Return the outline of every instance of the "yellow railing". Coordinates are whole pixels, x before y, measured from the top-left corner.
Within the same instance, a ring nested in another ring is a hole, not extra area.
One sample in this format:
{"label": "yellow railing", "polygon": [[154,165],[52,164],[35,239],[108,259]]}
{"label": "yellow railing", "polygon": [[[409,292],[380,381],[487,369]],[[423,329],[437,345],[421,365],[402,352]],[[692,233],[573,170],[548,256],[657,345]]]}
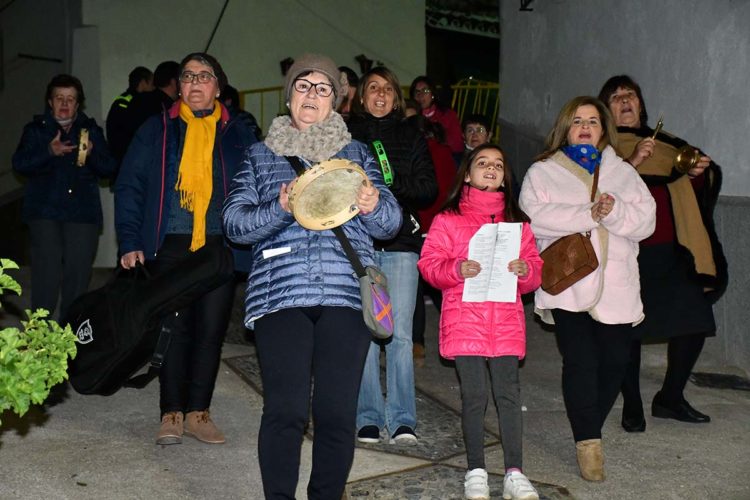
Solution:
{"label": "yellow railing", "polygon": [[497,142],[499,138],[499,128],[496,124],[499,110],[500,99],[499,94],[499,83],[481,81],[473,79],[460,80],[457,84],[451,86],[453,93],[452,95],[451,106],[457,113],[461,122],[468,114],[480,114],[485,116],[489,121],[491,128],[490,133],[490,137],[493,142]]}

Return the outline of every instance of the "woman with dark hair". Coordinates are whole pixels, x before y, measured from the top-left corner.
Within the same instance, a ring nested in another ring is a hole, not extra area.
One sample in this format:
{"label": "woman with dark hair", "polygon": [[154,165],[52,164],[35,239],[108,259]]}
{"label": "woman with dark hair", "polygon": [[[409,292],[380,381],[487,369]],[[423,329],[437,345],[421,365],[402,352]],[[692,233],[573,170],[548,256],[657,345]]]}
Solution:
{"label": "woman with dark hair", "polygon": [[[561,110],[546,142],[546,150],[528,170],[521,189],[520,206],[529,216],[541,252],[560,238],[575,233],[587,233],[600,264],[594,271],[557,295],[553,295],[540,288],[535,294],[535,310],[545,322],[554,324],[557,343],[563,358],[562,387],[566,410],[576,444],[577,461],[583,478],[592,481],[604,480],[602,441],[602,427],[617,397],[626,369],[634,326],[643,320],[637,264],[637,242],[653,233],[655,204],[648,190],[634,170],[617,155],[611,144],[616,140],[614,124],[607,108],[595,97],[583,96],[570,100]],[[598,178],[595,200],[591,201],[592,182]]]}
{"label": "woman with dark hair", "polygon": [[[191,53],[181,61],[179,78],[180,98],[168,111],[151,117],[140,127],[128,149],[115,188],[115,219],[121,266],[128,270],[141,263],[155,273],[167,272],[188,255],[204,247],[215,247],[221,250],[226,244],[222,229],[221,209],[228,192],[231,179],[240,168],[243,150],[256,141],[250,129],[218,101],[226,82],[226,77],[219,62],[208,53]],[[206,443],[217,444],[225,442],[225,437],[210,417],[209,410],[219,366],[222,343],[228,325],[235,283],[229,281],[196,300],[170,319],[171,339],[159,374],[161,424],[155,443],[165,445],[182,443],[183,433]],[[234,261],[237,270],[248,271],[238,252]]]}
{"label": "woman with dark hair", "polygon": [[680,148],[688,145],[685,141],[667,133],[654,131],[647,125],[648,115],[640,86],[626,74],[609,78],[598,95],[609,108],[617,125],[618,151],[636,170],[647,185],[656,202],[656,227],[653,235],[640,242],[639,264],[642,287],[642,296],[646,318],[636,331],[632,346],[628,369],[622,388],[624,403],[621,423],[627,432],[643,432],[646,426],[640,391],[639,378],[642,340],[668,339],[667,368],[662,386],[653,399],[651,409],[652,416],[694,423],[710,422],[710,417],[692,407],[684,397],[684,390],[691,372],[702,350],[706,337],[715,335],[716,329],[712,305],[721,296],[727,285],[727,263],[713,226],[713,212],[721,184],[721,169],[706,155],[701,153],[696,165],[685,173],[675,169],[675,158]]}
{"label": "woman with dark hair", "polygon": [[64,320],[68,308],[76,297],[87,290],[102,225],[102,214],[98,181],[114,174],[117,165],[109,151],[101,128],[82,112],[85,102],[83,87],[79,79],[65,73],[52,78],[46,89],[44,114],[35,117],[24,129],[21,139],[12,159],[13,170],[27,179],[24,197],[22,216],[31,233],[31,307],[47,309],[52,316],[61,296],[59,319]]}
{"label": "woman with dark hair", "polygon": [[417,262],[422,243],[418,210],[427,206],[437,197],[438,187],[426,140],[422,134],[411,122],[403,120],[404,101],[400,85],[394,73],[381,65],[372,69],[361,78],[355,103],[355,112],[348,124],[353,138],[371,146],[383,171],[390,174],[384,178],[402,209],[404,223],[395,238],[375,241],[375,261],[387,277],[393,306],[394,336],[385,346],[386,360],[387,397],[381,389],[379,361],[381,344],[373,341],[370,346],[360,391],[357,419],[358,438],[360,442],[373,443],[380,441],[381,430],[387,427],[387,436],[393,443],[416,444],[416,405],[414,381],[412,328],[418,282]]}
{"label": "woman with dark hair", "polygon": [[420,104],[422,110],[422,114],[429,120],[440,124],[445,131],[446,143],[451,149],[457,164],[459,164],[464,151],[464,144],[460,121],[456,113],[449,107],[442,104],[437,94],[435,84],[426,76],[419,76],[413,80],[410,89],[410,97],[415,100]]}

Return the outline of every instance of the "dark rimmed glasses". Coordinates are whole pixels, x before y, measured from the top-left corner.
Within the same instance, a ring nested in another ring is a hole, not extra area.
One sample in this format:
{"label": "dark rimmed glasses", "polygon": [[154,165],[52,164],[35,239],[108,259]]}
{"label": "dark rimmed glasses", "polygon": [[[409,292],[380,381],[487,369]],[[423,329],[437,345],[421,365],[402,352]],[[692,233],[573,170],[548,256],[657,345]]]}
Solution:
{"label": "dark rimmed glasses", "polygon": [[182,83],[197,83],[205,84],[210,82],[217,77],[210,72],[202,71],[198,73],[194,73],[189,71],[185,71],[181,73],[179,78]]}
{"label": "dark rimmed glasses", "polygon": [[307,80],[303,78],[299,78],[294,81],[293,87],[296,91],[303,94],[307,94],[313,87],[315,89],[315,93],[320,97],[328,97],[332,94],[333,90],[333,85],[326,83],[321,82],[319,83],[314,83]]}

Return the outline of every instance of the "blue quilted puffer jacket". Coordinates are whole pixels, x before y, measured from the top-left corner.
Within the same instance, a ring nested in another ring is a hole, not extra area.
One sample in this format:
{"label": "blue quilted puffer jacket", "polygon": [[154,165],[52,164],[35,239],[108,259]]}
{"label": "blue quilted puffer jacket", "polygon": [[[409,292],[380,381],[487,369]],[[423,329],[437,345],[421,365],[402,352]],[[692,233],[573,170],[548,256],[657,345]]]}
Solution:
{"label": "blue quilted puffer jacket", "polygon": [[[319,306],[337,306],[361,309],[359,285],[352,267],[335,235],[329,230],[311,231],[300,226],[290,214],[283,210],[278,200],[281,184],[291,182],[296,176],[294,169],[283,156],[277,156],[262,142],[249,147],[242,170],[234,178],[230,193],[224,204],[223,217],[226,236],[235,243],[252,245],[252,270],[248,277],[245,320],[248,327],[252,327],[252,322],[262,316],[285,308]],[[364,266],[374,264],[373,238],[386,239],[393,237],[399,229],[402,221],[401,210],[393,195],[385,185],[379,169],[365,144],[353,140],[333,157],[348,159],[362,166],[370,179],[380,192],[379,202],[374,211],[366,215],[358,215],[342,226]],[[279,254],[275,256],[264,255],[265,251],[276,250]],[[301,158],[308,168],[310,163]]]}

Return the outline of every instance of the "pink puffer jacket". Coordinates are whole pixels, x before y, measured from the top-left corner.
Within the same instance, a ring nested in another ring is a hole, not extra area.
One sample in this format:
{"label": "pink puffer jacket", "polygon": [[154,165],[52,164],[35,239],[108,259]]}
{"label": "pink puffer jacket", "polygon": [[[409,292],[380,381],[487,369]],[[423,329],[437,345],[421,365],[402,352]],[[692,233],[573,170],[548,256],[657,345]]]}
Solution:
{"label": "pink puffer jacket", "polygon": [[524,357],[526,349],[525,318],[521,295],[535,290],[541,283],[542,260],[539,256],[532,231],[528,223],[523,223],[520,257],[528,262],[529,272],[524,278],[519,277],[517,298],[514,303],[489,302],[462,302],[464,278],[459,275],[458,264],[467,259],[470,239],[483,224],[502,222],[505,200],[503,193],[492,193],[466,187],[460,203],[461,214],[442,212],[435,217],[424,244],[418,266],[425,280],[444,292],[440,323],[439,341],[440,355],[447,359],[453,359],[457,356],[471,356],[494,357],[509,355]]}

